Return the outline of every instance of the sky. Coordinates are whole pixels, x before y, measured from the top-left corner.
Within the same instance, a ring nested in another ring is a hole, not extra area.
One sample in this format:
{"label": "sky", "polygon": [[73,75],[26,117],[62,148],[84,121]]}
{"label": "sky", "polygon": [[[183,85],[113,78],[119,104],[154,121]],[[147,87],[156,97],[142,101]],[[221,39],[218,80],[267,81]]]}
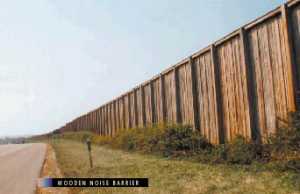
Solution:
{"label": "sky", "polygon": [[150,78],[184,58],[205,47],[248,22],[282,4],[286,0],[253,0],[249,1],[241,0],[134,0],[41,0],[37,1],[29,0],[0,0],[1,4],[0,9],[0,136],[8,136],[42,134],[53,130],[129,90],[144,81]]}

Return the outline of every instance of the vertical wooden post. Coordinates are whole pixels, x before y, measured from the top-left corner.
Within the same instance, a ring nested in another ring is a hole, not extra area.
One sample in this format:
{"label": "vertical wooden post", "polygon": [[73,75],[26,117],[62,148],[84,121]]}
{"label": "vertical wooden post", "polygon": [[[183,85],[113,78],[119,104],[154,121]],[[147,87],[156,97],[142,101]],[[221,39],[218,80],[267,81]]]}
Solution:
{"label": "vertical wooden post", "polygon": [[116,129],[116,123],[115,108],[115,100],[113,100],[111,105],[112,107],[112,121],[113,125],[112,130],[112,136],[114,136]]}
{"label": "vertical wooden post", "polygon": [[144,92],[144,88],[141,84],[140,88],[141,94],[141,100],[142,106],[141,104],[142,108],[141,106],[142,114],[142,123],[143,121],[142,125],[145,126],[146,124],[146,118],[145,103],[145,97]]}
{"label": "vertical wooden post", "polygon": [[257,104],[255,86],[255,82],[256,82],[254,70],[251,66],[250,58],[249,54],[249,50],[248,46],[249,44],[246,33],[244,28],[242,26],[239,31],[240,40],[241,46],[241,55],[243,64],[245,67],[246,73],[245,71],[247,84],[248,101],[249,113],[248,111],[250,122],[250,130],[252,131],[248,131],[252,134],[247,134],[254,140],[259,140],[260,138],[260,133],[258,129],[256,114],[257,110]]}
{"label": "vertical wooden post", "polygon": [[288,102],[289,111],[295,111],[296,109],[296,92],[298,88],[297,85],[297,78],[296,71],[297,71],[295,63],[294,52],[292,40],[292,33],[291,28],[289,11],[287,7],[287,4],[283,4],[281,7],[281,13],[283,28],[284,40],[287,57],[287,61],[288,85],[288,96],[289,104]]}
{"label": "vertical wooden post", "polygon": [[176,114],[175,121],[177,123],[181,123],[181,117],[180,102],[179,85],[178,75],[178,71],[176,67],[173,69],[174,73],[174,82],[175,98],[175,116]]}
{"label": "vertical wooden post", "polygon": [[103,137],[104,135],[105,137],[105,131],[104,133],[105,129],[105,122],[106,124],[105,117],[105,106],[103,105],[101,109],[102,109],[102,132],[101,132]]}
{"label": "vertical wooden post", "polygon": [[195,73],[195,69],[193,59],[192,57],[189,57],[189,62],[191,74],[190,73],[191,79],[191,85],[192,101],[193,121],[194,129],[196,130],[200,130],[199,119],[199,113],[197,99],[198,94],[197,87],[197,82]]}
{"label": "vertical wooden post", "polygon": [[107,109],[107,105],[105,105],[103,106],[104,112],[104,129],[103,132],[105,137],[107,134],[108,126],[108,122],[107,111],[108,113]]}
{"label": "vertical wooden post", "polygon": [[135,122],[135,126],[138,127],[138,118],[137,103],[137,95],[136,94],[137,92],[135,88],[132,92],[133,92],[134,100],[134,112]]}
{"label": "vertical wooden post", "polygon": [[165,95],[165,91],[164,76],[162,73],[159,78],[160,80],[160,92],[161,100],[161,104],[162,114],[161,112],[163,119],[164,124],[166,121],[166,110]]}
{"label": "vertical wooden post", "polygon": [[102,122],[101,113],[101,107],[99,107],[98,110],[98,122],[99,120],[98,127],[98,134],[101,135]]}
{"label": "vertical wooden post", "polygon": [[132,127],[132,123],[131,120],[132,122],[131,117],[131,107],[130,94],[129,93],[125,94],[127,95],[128,105],[128,114],[127,112],[128,116],[128,123],[130,129]]}
{"label": "vertical wooden post", "polygon": [[215,90],[216,96],[217,111],[218,123],[218,131],[219,143],[225,143],[226,137],[224,129],[223,120],[222,96],[221,93],[221,74],[219,64],[217,58],[214,44],[212,44],[210,49],[211,55],[211,60],[214,67],[215,85],[216,91]]}
{"label": "vertical wooden post", "polygon": [[124,96],[121,97],[122,101],[121,99],[122,103],[122,108],[123,106],[122,111],[123,119],[122,120],[123,122],[122,123],[123,127],[121,128],[125,129],[126,127],[125,114],[126,114],[125,111],[125,100]]}
{"label": "vertical wooden post", "polygon": [[115,124],[114,111],[113,100],[110,104],[110,113],[111,127],[111,131],[110,136],[112,137],[114,133]]}
{"label": "vertical wooden post", "polygon": [[92,111],[91,115],[92,117],[92,131],[95,132],[95,125],[96,127],[95,122],[95,111]]}
{"label": "vertical wooden post", "polygon": [[109,116],[108,114],[109,118],[108,116],[109,120],[109,136],[112,136],[113,125],[112,110],[112,105],[110,101],[108,104],[108,106],[109,112],[108,110]]}
{"label": "vertical wooden post", "polygon": [[119,113],[119,105],[118,107],[119,102],[119,98],[118,97],[115,101],[115,113],[116,119],[115,117],[116,121],[116,128],[115,126],[116,129],[116,133],[120,128]]}
{"label": "vertical wooden post", "polygon": [[154,102],[154,98],[153,85],[153,81],[151,80],[149,84],[150,84],[150,95],[151,109],[151,113],[152,121],[151,119],[152,124],[156,123],[157,121],[155,111],[156,106],[155,106]]}
{"label": "vertical wooden post", "polygon": [[102,107],[100,107],[99,110],[99,135],[103,135],[101,134],[103,121],[102,118]]}

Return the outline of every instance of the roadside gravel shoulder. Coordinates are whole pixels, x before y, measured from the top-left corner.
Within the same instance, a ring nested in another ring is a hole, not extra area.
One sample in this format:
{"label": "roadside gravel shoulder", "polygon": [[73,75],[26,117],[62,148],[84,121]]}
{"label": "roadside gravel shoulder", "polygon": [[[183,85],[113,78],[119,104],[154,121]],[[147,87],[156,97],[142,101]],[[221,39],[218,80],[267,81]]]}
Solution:
{"label": "roadside gravel shoulder", "polygon": [[[43,177],[44,178],[55,178],[53,177],[59,178],[64,177],[57,164],[56,160],[56,156],[54,151],[51,145],[47,144],[46,156],[44,162],[40,175],[41,181]],[[66,188],[47,188],[39,187],[38,185],[36,194],[70,194],[70,190]]]}

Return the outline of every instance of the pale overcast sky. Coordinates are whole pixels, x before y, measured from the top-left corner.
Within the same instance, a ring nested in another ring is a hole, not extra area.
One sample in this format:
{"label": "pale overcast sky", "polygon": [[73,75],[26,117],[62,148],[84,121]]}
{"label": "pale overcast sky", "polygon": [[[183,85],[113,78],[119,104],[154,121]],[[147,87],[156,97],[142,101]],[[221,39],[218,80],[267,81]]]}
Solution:
{"label": "pale overcast sky", "polygon": [[281,4],[284,0],[150,0],[57,0],[41,0],[37,1],[29,0],[0,0],[1,4],[0,9],[0,136],[9,135],[39,134],[53,130],[78,116],[95,108],[146,80],[175,63],[206,46],[230,32]]}

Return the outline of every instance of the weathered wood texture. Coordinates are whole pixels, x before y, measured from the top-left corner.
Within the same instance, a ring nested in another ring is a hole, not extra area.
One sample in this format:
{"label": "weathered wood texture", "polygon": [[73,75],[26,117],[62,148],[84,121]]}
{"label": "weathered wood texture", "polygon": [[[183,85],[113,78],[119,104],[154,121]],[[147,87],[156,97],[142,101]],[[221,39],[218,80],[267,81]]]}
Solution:
{"label": "weathered wood texture", "polygon": [[150,125],[157,123],[179,123],[191,125],[210,141],[215,144],[233,140],[237,135],[260,140],[275,132],[278,126],[278,121],[287,119],[288,112],[297,110],[296,98],[299,99],[300,71],[300,5],[298,0],[294,0],[287,3],[237,30],[206,48],[201,50],[158,75],[123,95],[99,108],[68,123],[59,130],[65,131],[92,130],[102,135],[115,135],[119,130]]}
{"label": "weathered wood texture", "polygon": [[218,131],[218,124],[217,103],[216,96],[215,75],[214,66],[212,62],[212,57],[210,52],[206,52],[199,56],[194,59],[195,67],[195,73],[197,80],[197,88],[198,94],[195,96],[198,96],[197,100],[199,113],[199,124],[201,133],[206,137],[213,143],[218,143],[219,136]]}
{"label": "weathered wood texture", "polygon": [[245,64],[241,62],[240,37],[235,37],[225,42],[217,48],[217,58],[218,64],[220,68],[220,76],[223,116],[222,114],[225,136],[226,140],[229,141],[233,139],[237,135],[241,135],[249,139],[251,135],[250,122],[249,107],[247,95],[247,88],[246,71]]}
{"label": "weathered wood texture", "polygon": [[276,131],[277,125],[277,118],[283,119],[287,119],[287,113],[292,110],[290,108],[293,103],[294,98],[289,98],[290,88],[288,78],[288,69],[286,60],[287,56],[286,49],[284,45],[283,28],[281,17],[276,17],[270,19],[264,23],[257,26],[250,30],[248,34],[249,38],[250,54],[252,68],[255,70],[255,78],[256,90],[257,108],[258,126],[260,130],[260,135],[264,137]]}
{"label": "weathered wood texture", "polygon": [[164,121],[162,105],[162,101],[161,86],[160,79],[156,78],[158,79],[156,79],[152,81],[153,95],[153,102],[155,109],[155,123],[163,123]]}
{"label": "weathered wood texture", "polygon": [[179,109],[181,113],[180,118],[182,123],[184,124],[188,124],[193,125],[194,121],[193,113],[193,96],[192,89],[191,70],[191,66],[187,63],[182,65],[177,69],[178,75],[178,92],[180,101],[179,105]]}
{"label": "weathered wood texture", "polygon": [[164,75],[164,90],[165,94],[166,118],[166,123],[175,123],[176,121],[176,103],[175,84],[175,77],[174,75],[175,71],[171,71]]}
{"label": "weathered wood texture", "polygon": [[146,125],[151,125],[153,122],[152,112],[153,110],[151,96],[151,87],[150,83],[148,84],[143,87],[144,93],[145,110],[145,117]]}
{"label": "weathered wood texture", "polygon": [[297,103],[298,109],[300,106],[300,63],[300,5],[298,5],[291,11],[290,15],[290,19],[291,25],[290,25],[292,33],[292,41],[294,44],[292,45],[294,50],[294,57],[293,55],[294,63],[295,75],[294,75],[296,83],[297,93],[296,91],[297,99]]}

